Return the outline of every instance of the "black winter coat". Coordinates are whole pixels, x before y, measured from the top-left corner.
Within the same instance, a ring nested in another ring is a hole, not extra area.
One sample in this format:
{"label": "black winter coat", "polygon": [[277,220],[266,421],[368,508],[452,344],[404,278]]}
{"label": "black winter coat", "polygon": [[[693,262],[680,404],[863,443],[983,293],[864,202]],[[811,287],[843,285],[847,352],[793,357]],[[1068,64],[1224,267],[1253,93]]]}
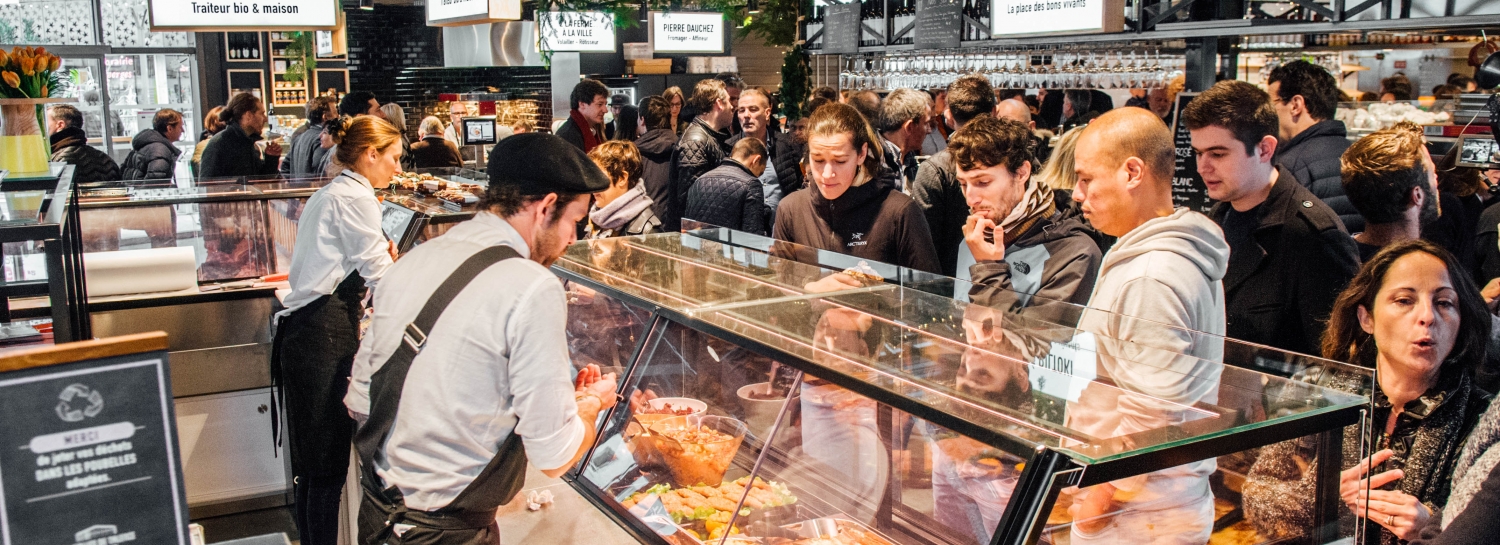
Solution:
{"label": "black winter coat", "polygon": [[[774,166],[778,182],[783,196],[789,195],[803,187],[804,183],[800,166],[804,153],[804,149],[796,143],[789,133],[769,132],[767,137],[770,141],[768,164]],[[730,149],[746,136],[743,132],[736,135],[726,142],[726,149]]]}
{"label": "black winter coat", "polygon": [[946,276],[955,276],[959,249],[963,239],[962,228],[966,222],[970,210],[956,176],[956,170],[950,153],[945,150],[932,156],[920,166],[908,191],[923,213],[933,240],[940,265],[940,273]]}
{"label": "black winter coat", "polygon": [[[1334,300],[1359,270],[1360,260],[1354,241],[1339,222],[1335,213],[1305,188],[1294,182],[1286,167],[1280,167],[1278,179],[1265,202],[1259,206],[1260,221],[1252,236],[1260,252],[1232,251],[1223,284],[1225,296],[1226,336],[1304,354],[1320,354],[1320,341]],[[1230,203],[1221,202],[1211,211],[1214,221],[1222,225],[1230,209]]]}
{"label": "black winter coat", "polygon": [[1364,220],[1346,196],[1341,182],[1340,157],[1350,144],[1344,122],[1335,120],[1326,120],[1319,122],[1278,146],[1275,157],[1276,163],[1290,171],[1301,184],[1336,212],[1349,233],[1358,233],[1364,231]]}
{"label": "black winter coat", "polygon": [[262,138],[260,134],[249,135],[236,123],[230,123],[210,140],[202,156],[199,172],[199,178],[224,178],[244,176],[261,176],[274,175],[278,173],[279,156],[262,156],[254,143]]}
{"label": "black winter coat", "polygon": [[174,177],[175,164],[181,152],[166,136],[154,129],[144,129],[132,139],[132,151],[126,159],[121,169],[121,180],[151,180],[170,179]]}
{"label": "black winter coat", "polygon": [[[561,138],[586,152],[591,150],[586,149],[584,140],[581,128],[569,117],[558,129],[555,135]],[[606,139],[600,134],[595,140],[602,143]]]}
{"label": "black winter coat", "polygon": [[[852,187],[834,201],[826,200],[815,187],[805,188],[785,197],[780,203],[773,232],[773,238],[821,250],[830,251],[932,273],[938,272],[939,264],[921,208],[910,198],[895,189],[895,173],[883,168],[875,178],[858,187]],[[804,262],[816,262],[815,256],[788,256]]]}
{"label": "black winter coat", "polygon": [[56,131],[50,138],[52,153],[50,160],[54,162],[64,162],[74,166],[73,184],[81,184],[105,181],[115,181],[120,179],[120,169],[113,159],[106,153],[87,145],[87,137],[83,129],[70,128]]}
{"label": "black winter coat", "polygon": [[702,175],[688,191],[683,218],[760,235],[768,235],[762,181],[743,165],[731,159],[726,159],[722,165]]}
{"label": "black winter coat", "polygon": [[[727,141],[729,134],[713,130],[700,119],[694,119],[680,137],[673,158],[672,196],[675,201],[674,210],[681,210],[685,208],[687,193],[699,176],[718,166],[728,154]],[[680,218],[662,218],[666,231],[677,231],[680,227]]]}
{"label": "black winter coat", "polygon": [[680,208],[676,208],[671,191],[672,171],[672,161],[678,139],[676,133],[670,129],[652,129],[636,139],[635,143],[642,156],[642,169],[641,176],[647,195],[653,200],[653,210],[658,218],[666,224],[671,217],[674,225],[681,216]]}
{"label": "black winter coat", "polygon": [[461,151],[456,144],[444,139],[440,136],[429,136],[411,145],[411,154],[415,168],[463,167]]}

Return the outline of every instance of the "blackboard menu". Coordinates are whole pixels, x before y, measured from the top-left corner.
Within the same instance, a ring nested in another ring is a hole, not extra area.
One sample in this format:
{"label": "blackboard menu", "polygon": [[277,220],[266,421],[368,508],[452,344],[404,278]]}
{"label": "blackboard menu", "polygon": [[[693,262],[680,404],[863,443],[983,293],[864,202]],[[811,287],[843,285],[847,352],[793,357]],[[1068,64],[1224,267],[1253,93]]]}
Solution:
{"label": "blackboard menu", "polygon": [[122,544],[188,544],[188,520],[165,352],[152,352],[61,363],[0,374],[0,457],[0,543],[87,545]]}
{"label": "blackboard menu", "polygon": [[1198,93],[1178,93],[1174,107],[1174,120],[1173,133],[1176,158],[1174,175],[1172,183],[1174,206],[1208,214],[1216,202],[1209,198],[1205,185],[1197,170],[1196,161],[1191,144],[1190,132],[1181,121],[1181,112]]}
{"label": "blackboard menu", "polygon": [[829,5],[824,18],[823,37],[823,53],[829,54],[844,53],[856,53],[860,42],[860,5],[857,1],[843,4]]}
{"label": "blackboard menu", "polygon": [[961,6],[958,0],[917,0],[917,17],[914,41],[916,49],[954,48],[960,47],[960,43],[962,23]]}

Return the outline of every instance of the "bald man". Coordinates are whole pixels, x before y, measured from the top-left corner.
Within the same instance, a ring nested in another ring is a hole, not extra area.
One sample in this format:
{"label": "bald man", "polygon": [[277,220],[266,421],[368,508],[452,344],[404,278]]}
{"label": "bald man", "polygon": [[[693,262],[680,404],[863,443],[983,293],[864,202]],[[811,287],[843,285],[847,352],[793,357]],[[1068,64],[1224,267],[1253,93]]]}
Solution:
{"label": "bald man", "polygon": [[[1026,124],[1033,134],[1033,151],[1038,163],[1045,163],[1050,157],[1051,150],[1050,143],[1051,131],[1038,131],[1029,106],[1019,98],[1011,98],[999,102],[996,107],[996,117],[1010,119]],[[1067,196],[1059,196],[1060,203],[1066,200]]]}
{"label": "bald man", "polygon": [[[1075,166],[1079,179],[1073,198],[1097,230],[1120,239],[1102,260],[1095,289],[1078,327],[1095,338],[1098,351],[1097,376],[1114,380],[1116,388],[1106,388],[1097,382],[1068,406],[1068,425],[1093,437],[1112,438],[1170,426],[1192,418],[1185,412],[1197,403],[1218,404],[1222,360],[1225,308],[1222,280],[1228,265],[1229,248],[1218,226],[1203,214],[1173,207],[1172,182],[1175,155],[1169,128],[1149,110],[1124,107],[1104,114],[1089,124],[1075,147]],[[1102,543],[1203,544],[1210,538],[1215,514],[1208,478],[1217,468],[1212,458],[1144,475],[1100,484],[1074,495],[1072,544]],[[1091,518],[1124,510],[1116,517]]]}

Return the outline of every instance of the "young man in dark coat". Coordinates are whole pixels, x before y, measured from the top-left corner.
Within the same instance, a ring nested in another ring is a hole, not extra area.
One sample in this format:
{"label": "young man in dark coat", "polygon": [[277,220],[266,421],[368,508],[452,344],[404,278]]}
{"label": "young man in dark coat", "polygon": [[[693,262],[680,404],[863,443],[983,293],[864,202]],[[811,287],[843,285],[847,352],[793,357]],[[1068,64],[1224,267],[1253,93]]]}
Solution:
{"label": "young man in dark coat", "polygon": [[[727,154],[728,129],[733,118],[734,110],[723,82],[711,79],[699,81],[688,101],[688,106],[700,112],[682,133],[673,158],[673,198],[682,205],[673,207],[680,211],[686,205],[686,195],[699,176],[718,166]],[[680,217],[663,217],[666,231],[677,231],[680,227]]]}
{"label": "young man in dark coat", "polygon": [[970,292],[971,302],[1009,312],[1019,312],[1047,322],[1075,326],[1080,316],[1077,310],[1088,303],[1103,255],[1091,234],[1092,229],[1076,216],[1066,217],[1057,209],[1050,186],[1034,176],[1033,135],[1029,126],[1014,120],[982,116],[971,121],[951,136],[947,147],[956,164],[958,178],[970,209],[964,228],[965,242],[977,262],[959,274],[968,275],[974,285]]}
{"label": "young man in dark coat", "polygon": [[220,119],[226,123],[226,127],[211,139],[203,154],[198,176],[203,179],[245,176],[267,176],[277,174],[282,147],[274,141],[266,146],[263,157],[255,143],[262,138],[262,132],[268,119],[263,103],[260,99],[248,93],[240,93],[231,99],[220,113]]}
{"label": "young man in dark coat", "polygon": [[87,136],[84,131],[84,119],[82,113],[72,105],[60,104],[48,109],[46,115],[52,154],[50,159],[54,162],[63,162],[74,165],[73,183],[78,184],[117,180],[121,177],[119,167],[109,155],[88,145]]}
{"label": "young man in dark coat", "polygon": [[1364,220],[1346,196],[1340,181],[1340,157],[1350,146],[1344,122],[1333,119],[1341,94],[1334,76],[1321,67],[1298,59],[1280,66],[1269,74],[1267,88],[1279,120],[1279,145],[1276,151],[1275,162],[1290,171],[1296,180],[1336,212],[1349,232],[1358,233],[1364,229]]}
{"label": "young man in dark coat", "polygon": [[1354,242],[1334,212],[1292,177],[1290,170],[1274,162],[1278,121],[1267,94],[1251,84],[1238,81],[1222,81],[1194,99],[1183,111],[1181,121],[1189,129],[1198,169],[1210,197],[1219,202],[1210,215],[1223,230],[1231,251],[1224,283],[1228,337],[1300,353],[1319,353],[1325,324],[1335,299],[1359,270],[1360,260]]}
{"label": "young man in dark coat", "polygon": [[639,111],[646,130],[636,139],[635,143],[642,157],[642,167],[641,178],[647,193],[653,202],[653,210],[658,218],[680,217],[680,209],[676,209],[671,190],[671,183],[673,171],[672,159],[679,139],[671,124],[671,105],[665,98],[658,96],[648,97],[640,103]]}
{"label": "young man in dark coat", "polygon": [[314,177],[326,175],[323,171],[324,159],[331,148],[323,148],[321,136],[327,122],[337,117],[337,104],[332,97],[319,96],[309,101],[306,106],[307,122],[295,132],[290,139],[290,148],[281,166],[281,174],[291,177]]}
{"label": "young man in dark coat", "polygon": [[174,144],[184,132],[181,113],[171,109],[161,109],[154,115],[152,128],[143,130],[132,139],[132,151],[127,157],[122,167],[122,180],[150,180],[173,179],[176,161],[182,152]]}
{"label": "young man in dark coat", "polygon": [[609,90],[598,80],[584,79],[575,86],[570,94],[570,109],[567,120],[556,130],[556,135],[587,153],[608,138],[601,132],[605,113],[608,109]]}
{"label": "young man in dark coat", "polygon": [[702,175],[688,192],[684,218],[759,235],[769,234],[762,184],[759,178],[765,169],[767,152],[764,143],[757,138],[742,139],[732,148],[731,155],[718,167]]}
{"label": "young man in dark coat", "polygon": [[[923,210],[941,267],[939,273],[948,276],[956,276],[959,247],[964,238],[962,230],[969,212],[962,190],[957,180],[951,154],[945,149],[921,165],[909,190],[909,194]],[[962,77],[949,85],[946,95],[947,108],[942,112],[949,126],[960,128],[980,115],[993,114],[997,104],[992,86],[984,76],[976,74]]]}

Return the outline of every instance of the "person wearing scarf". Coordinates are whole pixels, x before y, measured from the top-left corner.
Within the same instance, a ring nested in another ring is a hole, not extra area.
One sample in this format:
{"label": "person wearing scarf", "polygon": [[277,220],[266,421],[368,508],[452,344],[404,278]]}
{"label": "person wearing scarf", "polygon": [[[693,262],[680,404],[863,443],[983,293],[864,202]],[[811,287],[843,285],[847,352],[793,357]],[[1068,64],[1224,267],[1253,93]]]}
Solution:
{"label": "person wearing scarf", "polygon": [[612,139],[601,144],[588,155],[612,181],[609,188],[595,195],[594,203],[590,211],[586,238],[595,239],[656,233],[661,231],[661,221],[653,211],[653,202],[640,182],[642,155],[633,143]]}
{"label": "person wearing scarf", "polygon": [[555,131],[556,135],[587,153],[592,151],[604,140],[601,129],[607,109],[608,89],[599,80],[585,79],[575,86],[570,95],[571,106],[567,120]]}
{"label": "person wearing scarf", "polygon": [[1057,210],[1050,186],[1032,175],[1034,160],[1031,150],[1034,140],[1028,127],[1017,121],[981,115],[954,133],[947,147],[955,162],[957,177],[971,213],[963,229],[965,243],[961,249],[960,262],[964,261],[964,252],[972,256],[969,266],[959,268],[960,273],[967,271],[973,284],[967,295],[972,303],[1013,312],[1027,309],[1026,313],[1037,319],[1071,326],[1078,321],[1077,305],[1086,305],[1094,285],[1103,255],[1088,226],[1078,217],[1066,217]]}

